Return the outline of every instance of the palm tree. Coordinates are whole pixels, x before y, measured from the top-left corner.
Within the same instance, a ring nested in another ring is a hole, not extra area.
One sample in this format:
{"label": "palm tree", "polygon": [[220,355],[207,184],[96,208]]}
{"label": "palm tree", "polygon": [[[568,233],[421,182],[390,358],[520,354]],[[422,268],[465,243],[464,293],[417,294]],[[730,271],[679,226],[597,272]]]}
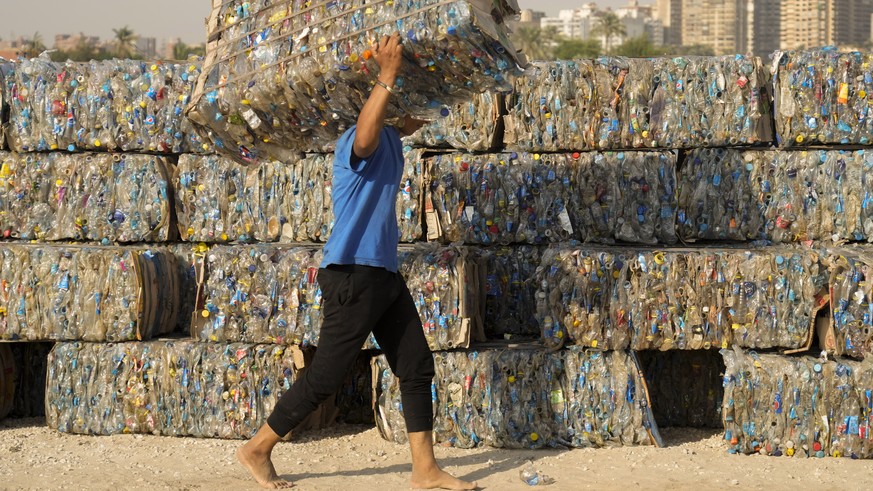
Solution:
{"label": "palm tree", "polygon": [[129,58],[136,50],[136,41],[137,37],[132,29],[125,25],[124,27],[117,29],[113,29],[113,33],[115,34],[116,56],[120,58]]}
{"label": "palm tree", "polygon": [[542,29],[538,27],[520,27],[513,33],[512,38],[513,43],[526,55],[529,60],[548,60],[552,59],[552,49],[558,31],[553,27]]}
{"label": "palm tree", "polygon": [[43,42],[41,34],[39,32],[35,32],[31,38],[25,41],[21,49],[20,56],[23,58],[32,58],[37,56],[47,49]]}
{"label": "palm tree", "polygon": [[617,36],[621,37],[625,36],[626,32],[624,25],[615,13],[611,12],[605,12],[598,20],[596,25],[592,31],[592,34],[603,37],[607,53],[611,53],[611,47],[612,39]]}

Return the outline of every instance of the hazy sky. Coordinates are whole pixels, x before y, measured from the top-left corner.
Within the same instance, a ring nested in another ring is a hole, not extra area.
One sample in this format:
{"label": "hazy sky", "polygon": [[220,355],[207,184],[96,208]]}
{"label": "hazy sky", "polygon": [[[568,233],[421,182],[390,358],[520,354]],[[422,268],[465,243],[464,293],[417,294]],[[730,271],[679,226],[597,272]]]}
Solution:
{"label": "hazy sky", "polygon": [[[165,38],[181,37],[188,44],[202,42],[205,38],[205,19],[209,14],[212,0],[0,0],[0,38],[6,39],[23,35],[29,37],[38,31],[47,45],[51,46],[55,34],[83,32],[106,39],[113,38],[112,29],[127,25],[140,35],[157,38],[159,42]],[[549,15],[556,15],[558,10],[572,8],[584,4],[587,0],[519,0],[520,8],[529,8],[545,12]],[[598,0],[598,5],[616,7],[628,4],[628,0]],[[651,3],[655,0],[642,0],[642,4]]]}

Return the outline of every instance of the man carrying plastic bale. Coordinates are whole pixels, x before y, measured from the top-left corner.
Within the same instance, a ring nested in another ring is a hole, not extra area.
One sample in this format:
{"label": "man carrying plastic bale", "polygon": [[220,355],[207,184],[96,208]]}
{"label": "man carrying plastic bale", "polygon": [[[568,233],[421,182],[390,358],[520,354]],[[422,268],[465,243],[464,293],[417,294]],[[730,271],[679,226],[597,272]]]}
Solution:
{"label": "man carrying plastic bale", "polygon": [[270,458],[274,446],[327,398],[339,389],[370,332],[374,334],[399,382],[412,459],[412,488],[465,490],[477,488],[476,483],[462,481],[443,471],[435,461],[432,438],[433,418],[431,383],[435,373],[433,361],[414,302],[397,267],[398,230],[395,205],[403,168],[402,142],[399,138],[417,131],[425,122],[406,115],[402,127],[385,127],[386,110],[403,59],[399,34],[384,37],[370,50],[381,71],[355,125],[340,136],[335,153],[333,187],[335,227],[324,249],[324,257],[318,276],[324,300],[319,346],[312,363],[298,380],[280,399],[265,425],[237,453],[238,458],[262,487],[286,488],[294,485],[279,477]]}

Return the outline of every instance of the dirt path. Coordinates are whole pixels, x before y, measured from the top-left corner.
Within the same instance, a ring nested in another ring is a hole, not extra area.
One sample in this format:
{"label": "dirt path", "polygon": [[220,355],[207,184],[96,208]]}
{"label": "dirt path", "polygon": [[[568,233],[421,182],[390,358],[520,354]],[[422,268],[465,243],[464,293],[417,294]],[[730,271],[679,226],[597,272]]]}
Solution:
{"label": "dirt path", "polygon": [[[539,469],[557,480],[554,484],[541,489],[565,490],[586,489],[698,489],[704,485],[707,491],[716,489],[815,490],[860,490],[873,488],[873,462],[844,459],[801,459],[727,455],[718,433],[691,429],[665,429],[661,431],[670,447],[662,449],[648,447],[535,451],[484,449],[467,450],[437,447],[437,456],[448,470],[466,479],[477,480],[484,489],[511,490],[534,489],[521,482],[517,473],[526,459],[533,459]],[[239,441],[127,435],[94,437],[61,434],[47,428],[41,419],[0,421],[0,489],[129,489],[218,490],[257,489],[232,458]],[[373,490],[386,491],[406,489],[409,468],[406,448],[382,440],[374,428],[361,426],[343,426],[306,434],[297,442],[280,444],[274,457],[278,473],[295,481],[300,490]]]}

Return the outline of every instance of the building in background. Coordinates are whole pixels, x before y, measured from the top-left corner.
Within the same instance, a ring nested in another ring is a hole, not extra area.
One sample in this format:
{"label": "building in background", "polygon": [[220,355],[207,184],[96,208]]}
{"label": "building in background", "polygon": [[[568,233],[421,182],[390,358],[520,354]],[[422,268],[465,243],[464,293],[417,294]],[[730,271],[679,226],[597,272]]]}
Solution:
{"label": "building in background", "polygon": [[633,38],[642,36],[646,36],[653,45],[661,45],[665,44],[664,28],[662,22],[654,16],[655,8],[651,5],[639,5],[638,0],[630,0],[627,6],[616,9],[615,13],[621,19],[626,31],[625,38]]}
{"label": "building in background", "polygon": [[664,44],[664,30],[662,22],[654,17],[654,10],[652,5],[640,5],[638,0],[629,0],[629,5],[617,9],[613,12],[621,21],[625,31],[625,36],[615,36],[607,43],[603,36],[595,36],[596,28],[601,17],[606,13],[612,11],[608,9],[603,10],[594,2],[584,4],[579,8],[559,11],[558,17],[543,17],[539,23],[542,28],[553,28],[562,36],[568,39],[598,39],[604,45],[617,46],[627,39],[646,35],[653,44],[659,45]]}
{"label": "building in background", "polygon": [[529,9],[521,10],[519,17],[517,21],[513,24],[518,27],[540,27],[541,19],[545,17],[545,13],[540,11],[536,11]]}
{"label": "building in background", "polygon": [[139,57],[146,58],[153,58],[157,57],[157,42],[155,37],[143,37],[141,36],[136,38],[136,52]]}
{"label": "building in background", "polygon": [[744,53],[748,51],[750,46],[751,34],[749,23],[749,0],[684,0],[682,7],[682,45],[704,45],[712,47],[716,54]]}
{"label": "building in background", "polygon": [[683,0],[657,0],[656,7],[653,12],[653,17],[660,22],[663,29],[664,44],[677,46],[682,44],[682,10]]}
{"label": "building in background", "polygon": [[75,35],[71,34],[59,34],[55,36],[54,44],[53,48],[62,51],[73,51],[82,46],[98,46],[100,43],[100,38],[97,36],[87,36],[80,32],[81,33]]}

